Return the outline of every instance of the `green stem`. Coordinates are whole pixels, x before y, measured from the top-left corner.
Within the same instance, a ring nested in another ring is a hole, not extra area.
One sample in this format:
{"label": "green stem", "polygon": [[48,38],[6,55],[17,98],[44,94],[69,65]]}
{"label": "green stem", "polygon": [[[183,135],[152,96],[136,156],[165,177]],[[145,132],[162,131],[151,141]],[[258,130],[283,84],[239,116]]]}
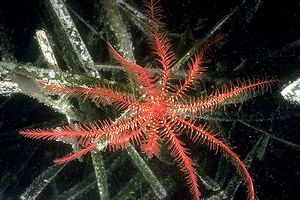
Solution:
{"label": "green stem", "polygon": [[93,165],[98,187],[100,198],[102,200],[108,200],[109,198],[108,188],[107,179],[106,169],[105,168],[103,159],[101,154],[96,151],[92,151],[91,155],[92,157]]}

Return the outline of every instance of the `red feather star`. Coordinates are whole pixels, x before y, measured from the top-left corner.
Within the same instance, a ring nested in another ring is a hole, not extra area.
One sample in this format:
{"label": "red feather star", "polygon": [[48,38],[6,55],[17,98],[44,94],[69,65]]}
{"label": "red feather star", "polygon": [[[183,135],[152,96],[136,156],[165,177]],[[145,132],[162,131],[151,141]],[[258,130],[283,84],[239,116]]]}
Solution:
{"label": "red feather star", "polygon": [[171,69],[175,62],[175,57],[171,48],[171,44],[165,32],[160,32],[157,24],[161,16],[161,10],[156,1],[150,0],[147,6],[151,22],[151,46],[162,68],[161,78],[157,78],[147,69],[124,58],[108,42],[108,47],[112,55],[128,73],[130,77],[139,87],[139,98],[135,97],[131,94],[119,91],[110,86],[100,85],[94,85],[87,87],[72,87],[64,85],[44,85],[47,89],[55,93],[64,94],[70,97],[82,97],[93,102],[114,104],[118,110],[122,110],[123,116],[114,121],[110,119],[87,124],[76,124],[50,129],[21,130],[20,134],[30,138],[54,140],[63,138],[84,148],[63,158],[57,159],[53,162],[61,164],[71,161],[101,146],[108,150],[126,149],[129,143],[140,146],[141,151],[151,158],[155,155],[159,155],[161,145],[165,144],[177,163],[180,169],[184,174],[190,191],[194,198],[199,200],[200,196],[194,163],[189,154],[189,150],[179,136],[185,132],[193,143],[200,142],[211,150],[220,152],[235,166],[247,189],[248,199],[254,200],[254,189],[252,180],[246,166],[237,155],[227,145],[217,138],[204,126],[195,125],[195,120],[193,116],[202,115],[206,113],[225,106],[226,102],[242,99],[245,94],[250,95],[264,92],[269,90],[274,79],[263,77],[237,81],[221,88],[209,95],[196,98],[188,97],[186,93],[194,86],[200,74],[204,73],[203,60],[203,53],[198,53],[192,57],[188,64],[189,70],[187,75],[180,85],[175,85],[171,81]]}

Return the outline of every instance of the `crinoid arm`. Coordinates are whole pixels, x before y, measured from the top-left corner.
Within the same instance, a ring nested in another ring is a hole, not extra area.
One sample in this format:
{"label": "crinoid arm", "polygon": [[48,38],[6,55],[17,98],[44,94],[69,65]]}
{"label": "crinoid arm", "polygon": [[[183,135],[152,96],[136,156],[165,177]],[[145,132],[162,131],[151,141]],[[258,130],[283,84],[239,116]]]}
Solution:
{"label": "crinoid arm", "polygon": [[131,78],[139,84],[143,86],[148,88],[148,90],[152,90],[153,86],[153,80],[152,80],[150,72],[146,69],[135,63],[126,59],[119,54],[110,43],[107,43],[109,49],[112,55],[124,68],[129,74]]}
{"label": "crinoid arm", "polygon": [[34,139],[40,139],[57,140],[64,139],[64,141],[71,142],[71,143],[77,141],[77,144],[81,144],[85,146],[87,140],[90,140],[102,134],[103,134],[101,129],[99,129],[99,126],[96,122],[95,124],[91,124],[87,125],[83,124],[76,124],[68,125],[60,127],[48,129],[33,129],[23,130],[19,132],[22,135],[29,138]]}
{"label": "crinoid arm", "polygon": [[264,93],[271,90],[271,85],[278,80],[267,77],[255,77],[251,79],[250,78],[244,79],[238,79],[234,82],[230,82],[229,84],[223,86],[217,90],[207,97],[208,96],[201,97],[197,99],[191,99],[184,102],[179,102],[174,105],[174,109],[177,109],[180,113],[201,114],[214,110],[220,107],[224,107],[228,104],[234,104],[245,101],[251,97],[256,96]]}
{"label": "crinoid arm", "polygon": [[163,83],[162,92],[164,92],[168,87],[168,83],[170,79],[170,68],[174,65],[175,61],[175,55],[173,51],[172,50],[172,46],[170,41],[167,36],[167,32],[160,32],[159,27],[158,28],[159,21],[162,17],[162,10],[160,6],[158,5],[159,1],[151,0],[149,2],[145,3],[151,22],[150,24],[152,33],[150,38],[150,44],[154,52],[157,56],[158,61],[161,65],[163,69],[162,75]]}
{"label": "crinoid arm", "polygon": [[201,141],[209,147],[209,149],[218,152],[218,150],[236,167],[237,171],[240,175],[242,178],[244,183],[248,190],[248,198],[249,200],[253,200],[255,199],[254,188],[251,176],[250,175],[245,164],[241,161],[237,154],[233,152],[230,148],[221,141],[215,137],[203,127],[199,127],[188,121],[180,117],[170,113],[170,114],[173,118],[175,126],[183,127],[185,129],[189,130],[191,140],[194,142]]}
{"label": "crinoid arm", "polygon": [[142,152],[146,154],[148,158],[152,159],[151,158],[155,155],[158,156],[160,152],[160,144],[158,142],[160,139],[155,128],[153,129],[146,131],[148,136],[148,138],[144,140],[140,146]]}
{"label": "crinoid arm", "polygon": [[48,84],[44,82],[40,81],[39,80],[40,84],[44,87],[44,89],[49,91],[55,94],[62,94],[70,98],[73,97],[82,97],[84,101],[89,100],[93,102],[105,104],[111,104],[113,103],[117,104],[119,109],[121,109],[125,108],[134,104],[133,99],[134,99],[132,95],[123,93],[117,90],[112,88],[112,86],[108,85],[104,85],[96,84],[82,87],[76,86],[78,87],[67,86],[62,84],[56,85],[58,84]]}
{"label": "crinoid arm", "polygon": [[164,128],[163,133],[163,137],[165,141],[168,141],[168,148],[171,154],[175,159],[181,171],[185,174],[189,189],[195,200],[200,200],[200,192],[198,188],[197,178],[195,172],[196,171],[193,165],[194,165],[191,159],[188,155],[189,154],[188,149],[184,147],[184,143],[180,140],[176,137],[179,137],[175,134],[176,124],[175,127],[173,122],[168,122],[165,118],[163,121]]}
{"label": "crinoid arm", "polygon": [[106,149],[108,149],[110,151],[122,150],[127,149],[127,148],[129,144],[130,143],[134,145],[140,145],[143,138],[143,136],[140,128],[136,130],[134,130],[129,133],[127,132],[116,135],[107,140],[107,144]]}
{"label": "crinoid arm", "polygon": [[104,146],[112,147],[110,148],[115,149],[124,148],[130,141],[134,141],[139,142],[140,140],[141,132],[136,131],[140,118],[133,118],[129,120],[119,120],[117,124],[110,120],[100,121],[95,123],[83,124],[76,124],[50,129],[35,129],[23,130],[19,132],[23,136],[34,139],[44,139],[62,141],[77,145],[84,148],[72,154],[54,161],[56,163],[62,164],[68,162],[77,158],[83,155],[96,148],[98,142],[102,142]]}
{"label": "crinoid arm", "polygon": [[64,156],[66,157],[59,158],[54,160],[53,162],[57,164],[64,164],[76,159],[84,155],[93,150],[97,147],[97,143],[93,143],[89,145],[90,146],[85,147],[82,149],[70,155]]}
{"label": "crinoid arm", "polygon": [[58,164],[63,164],[73,160],[83,155],[96,148],[97,143],[94,138],[101,136],[101,130],[99,129],[97,124],[83,125],[85,124],[75,124],[73,125],[65,126],[52,129],[46,129],[44,130],[40,129],[24,130],[20,131],[20,135],[34,139],[42,139],[55,140],[62,141],[78,145],[79,146],[83,146],[83,149],[62,158],[53,161]]}
{"label": "crinoid arm", "polygon": [[194,85],[197,83],[197,79],[200,74],[204,72],[206,68],[202,66],[201,67],[203,60],[203,54],[199,52],[200,53],[196,53],[195,55],[188,64],[189,70],[188,74],[184,81],[180,86],[176,88],[176,92],[171,95],[170,99],[176,99],[182,96],[188,90]]}

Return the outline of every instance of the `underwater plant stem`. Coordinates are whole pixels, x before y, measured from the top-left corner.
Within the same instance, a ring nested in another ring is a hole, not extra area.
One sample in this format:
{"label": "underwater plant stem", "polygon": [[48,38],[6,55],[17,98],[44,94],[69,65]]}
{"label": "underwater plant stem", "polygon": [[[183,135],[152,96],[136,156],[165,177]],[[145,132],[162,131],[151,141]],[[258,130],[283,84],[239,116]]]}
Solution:
{"label": "underwater plant stem", "polygon": [[156,195],[158,199],[163,199],[166,197],[167,193],[165,189],[157,178],[153,173],[146,163],[135,149],[131,144],[129,144],[127,149],[128,153],[131,157],[134,163],[138,168],[140,170],[144,177],[150,185]]}
{"label": "underwater plant stem", "polygon": [[93,165],[97,183],[98,188],[100,197],[101,200],[108,200],[109,198],[108,190],[107,177],[106,170],[105,168],[103,159],[101,154],[96,151],[92,151],[91,155],[92,157]]}

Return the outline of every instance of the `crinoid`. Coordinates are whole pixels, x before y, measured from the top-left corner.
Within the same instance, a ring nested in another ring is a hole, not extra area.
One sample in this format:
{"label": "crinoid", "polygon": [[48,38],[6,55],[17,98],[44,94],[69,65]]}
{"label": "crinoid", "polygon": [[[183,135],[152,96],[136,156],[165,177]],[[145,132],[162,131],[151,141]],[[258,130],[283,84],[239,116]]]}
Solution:
{"label": "crinoid", "polygon": [[151,24],[151,46],[160,65],[161,77],[154,77],[150,70],[124,58],[108,43],[109,50],[114,58],[128,73],[130,77],[138,86],[139,97],[136,97],[125,91],[121,91],[107,85],[97,85],[73,87],[62,85],[43,84],[47,89],[54,93],[62,94],[72,97],[82,97],[86,100],[106,104],[112,104],[124,114],[116,120],[112,119],[86,124],[81,123],[50,129],[21,130],[20,134],[29,138],[54,140],[61,139],[74,143],[82,147],[82,149],[72,154],[53,162],[61,164],[73,160],[101,146],[105,146],[106,150],[126,149],[129,143],[139,146],[142,152],[150,158],[159,154],[161,145],[165,145],[176,161],[180,169],[184,173],[190,191],[195,199],[200,199],[200,192],[198,186],[195,168],[193,161],[189,155],[189,150],[181,137],[183,133],[188,135],[193,143],[200,142],[211,150],[221,152],[236,168],[248,190],[248,199],[254,200],[254,189],[251,177],[245,165],[238,156],[224,143],[219,139],[204,125],[197,125],[195,116],[207,113],[224,106],[229,102],[235,102],[245,99],[245,95],[254,95],[268,91],[274,79],[265,77],[234,81],[216,90],[209,95],[198,97],[188,97],[187,92],[196,84],[200,74],[204,72],[203,59],[203,52],[196,53],[191,59],[188,64],[189,69],[186,77],[180,84],[176,85],[171,80],[172,67],[175,63],[175,57],[166,33],[159,30],[158,21],[161,17],[161,10],[156,1],[150,0],[147,6]]}

